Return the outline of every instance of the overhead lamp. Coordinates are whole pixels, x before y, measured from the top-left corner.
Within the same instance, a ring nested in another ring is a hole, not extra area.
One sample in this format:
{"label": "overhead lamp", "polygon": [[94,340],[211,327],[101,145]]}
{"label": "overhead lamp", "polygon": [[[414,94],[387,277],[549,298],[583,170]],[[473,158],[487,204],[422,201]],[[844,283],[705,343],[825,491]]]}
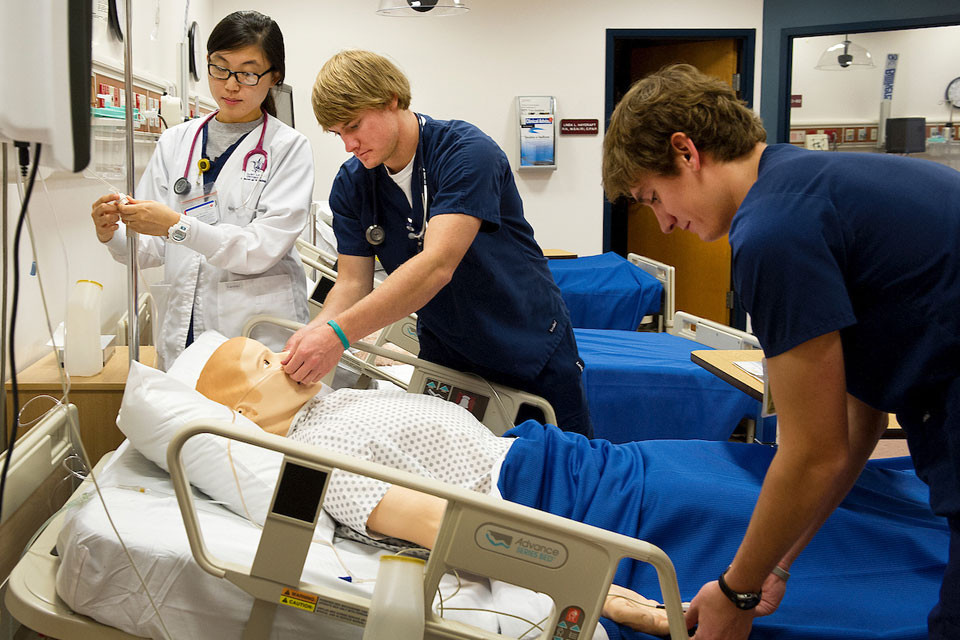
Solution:
{"label": "overhead lamp", "polygon": [[379,15],[399,17],[416,17],[454,15],[469,12],[466,0],[380,0],[379,6],[376,11]]}
{"label": "overhead lamp", "polygon": [[815,69],[822,70],[865,69],[875,67],[871,54],[865,48],[850,41],[848,36],[845,36],[843,41],[831,46],[821,55]]}

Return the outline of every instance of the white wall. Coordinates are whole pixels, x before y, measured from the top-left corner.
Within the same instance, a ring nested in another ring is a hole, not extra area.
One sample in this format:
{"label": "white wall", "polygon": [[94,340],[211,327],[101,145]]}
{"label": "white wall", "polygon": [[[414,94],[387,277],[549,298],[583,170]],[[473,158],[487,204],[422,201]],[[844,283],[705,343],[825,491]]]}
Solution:
{"label": "white wall", "polygon": [[[516,167],[515,96],[520,95],[555,95],[560,118],[597,118],[604,125],[606,29],[680,29],[761,28],[762,0],[717,3],[710,0],[691,0],[677,5],[650,0],[601,0],[585,3],[568,0],[472,0],[472,11],[462,16],[407,19],[376,16],[377,0],[246,0],[190,0],[189,19],[198,21],[203,53],[207,35],[220,17],[239,9],[258,9],[276,18],[284,33],[287,52],[287,82],[293,86],[298,128],[312,141],[317,169],[316,199],[326,199],[336,170],[347,157],[339,143],[316,125],[308,99],[313,81],[324,60],[343,48],[367,48],[393,57],[412,80],[413,108],[438,118],[460,118],[474,123],[496,139]],[[99,182],[59,172],[47,178],[48,198],[38,184],[30,210],[38,235],[38,254],[53,326],[62,320],[70,285],[79,278],[96,279],[105,285],[102,316],[104,333],[109,333],[126,308],[126,273],[97,242],[90,218],[90,204],[106,191]],[[557,172],[516,173],[527,216],[542,247],[561,248],[585,255],[601,252],[603,195],[600,183],[601,136],[560,136]],[[135,0],[133,59],[136,73],[156,82],[175,83],[186,0]],[[16,344],[19,370],[45,355],[46,329],[42,317],[37,278],[28,275],[33,256],[26,244],[21,257],[22,281]],[[122,69],[123,45],[110,39],[104,22],[95,22],[94,58],[107,65]],[[158,2],[162,5],[158,39],[151,39]],[[204,78],[190,90],[209,97]],[[8,200],[12,211],[20,208],[14,187]],[[760,87],[758,67],[754,86]]]}
{"label": "white wall", "polygon": [[820,55],[830,46],[842,40],[841,35],[794,39],[792,94],[803,94],[803,107],[791,109],[791,125],[820,124],[849,124],[878,121],[883,73],[888,53],[899,53],[890,117],[924,117],[931,123],[945,123],[950,117],[949,107],[943,102],[946,85],[960,73],[955,61],[960,57],[960,25],[899,31],[851,34],[849,40],[866,48],[874,58],[875,68],[859,70],[824,71],[813,69]]}
{"label": "white wall", "polygon": [[[91,204],[108,190],[102,183],[79,174],[41,170],[45,184],[38,179],[30,203],[30,218],[35,234],[40,274],[53,328],[62,321],[70,288],[77,279],[94,279],[104,284],[102,323],[104,333],[112,333],[117,321],[126,309],[127,269],[111,259],[106,249],[98,243],[90,216]],[[174,85],[178,78],[178,48],[181,37],[186,0],[164,0],[158,39],[151,39],[157,2],[137,0],[134,4],[133,27],[133,62],[137,74],[157,83]],[[29,274],[34,257],[25,229],[20,249],[20,292],[15,342],[18,371],[50,352],[45,344],[49,338],[44,317],[38,278]],[[107,34],[105,21],[94,20],[93,60],[122,70],[124,46]],[[213,26],[211,0],[190,0],[190,20],[197,20],[205,47],[206,36]],[[20,205],[16,184],[11,183],[8,195],[8,256],[12,257],[14,229]],[[123,179],[112,181],[119,190],[126,190],[126,183]],[[202,95],[209,95],[204,80],[200,85]],[[12,264],[9,293],[12,298]],[[11,177],[15,170],[11,153]]]}
{"label": "white wall", "polygon": [[[463,119],[476,124],[503,147],[515,168],[517,164],[516,95],[555,95],[560,118],[597,118],[603,131],[606,68],[605,29],[639,29],[761,28],[762,0],[717,3],[706,0],[692,0],[679,4],[645,0],[471,0],[469,13],[460,16],[409,18],[384,17],[374,14],[379,0],[274,0],[260,9],[272,16],[283,30],[287,52],[287,83],[293,85],[297,128],[312,140],[316,163],[316,198],[326,199],[339,166],[347,157],[338,141],[317,126],[309,101],[311,86],[322,64],[337,51],[350,48],[369,49],[392,57],[410,78],[413,96],[412,108],[437,118]],[[602,251],[601,135],[595,136],[559,136],[558,171],[515,172],[526,215],[542,248],[562,248],[585,256]],[[261,8],[255,3],[226,0],[212,0],[218,16],[242,8]]]}

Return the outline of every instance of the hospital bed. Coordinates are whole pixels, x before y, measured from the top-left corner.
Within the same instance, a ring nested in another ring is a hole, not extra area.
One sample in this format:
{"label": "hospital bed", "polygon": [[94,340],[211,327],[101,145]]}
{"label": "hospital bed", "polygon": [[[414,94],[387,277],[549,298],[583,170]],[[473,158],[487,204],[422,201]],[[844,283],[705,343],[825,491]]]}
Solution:
{"label": "hospital bed", "polygon": [[626,259],[613,252],[603,254],[563,260],[548,260],[548,265],[569,311],[573,326],[579,328],[635,330],[642,326],[662,331],[668,326],[673,304],[673,267],[633,254]]}
{"label": "hospital bed", "polygon": [[760,403],[691,361],[690,352],[702,349],[760,349],[756,336],[682,312],[676,312],[672,329],[667,333],[585,329],[574,329],[580,355],[585,365],[582,378],[597,436],[616,442],[646,439],[678,438],[683,439],[728,440],[741,423],[746,441],[773,442],[774,419],[760,418]]}
{"label": "hospital bed", "polygon": [[[568,584],[557,573],[522,562],[520,576],[538,590],[547,575],[546,592],[560,598],[561,613],[568,603],[585,603],[585,619],[607,584],[621,547],[660,556],[645,545],[581,525],[372,465],[365,465],[256,431],[244,431],[219,422],[181,427],[163,420],[164,429],[178,434],[164,457],[174,479],[127,442],[98,468],[98,478],[114,519],[161,610],[173,638],[196,638],[198,628],[211,637],[240,637],[255,598],[230,581],[264,585],[241,575],[257,564],[257,543],[267,535],[249,520],[215,502],[232,500],[209,484],[211,468],[223,466],[223,456],[211,459],[189,449],[190,443],[215,433],[233,438],[233,457],[249,469],[253,454],[270,456],[265,512],[276,505],[273,486],[285,461],[311,469],[336,467],[353,470],[453,499],[458,506],[446,513],[442,537],[429,562],[424,584],[425,602],[432,602],[426,637],[495,639],[497,630],[517,636],[530,627],[526,622],[505,630],[514,615],[537,617],[550,602],[499,582],[479,580],[476,574],[512,576],[509,560],[481,547],[476,535],[488,522],[564,545],[570,557],[586,547],[599,563],[574,574],[573,585],[587,587],[574,596],[562,595]],[[776,615],[756,620],[752,640],[822,640],[826,638],[916,640],[926,637],[926,610],[935,602],[949,543],[949,527],[929,512],[925,485],[910,471],[908,459],[872,461],[843,505],[794,564],[787,596]],[[158,637],[156,618],[109,528],[87,480],[63,512],[43,531],[14,570],[5,600],[11,613],[24,624],[52,637],[129,640],[150,635]],[[771,447],[720,442],[649,441],[645,464],[662,485],[645,488],[644,503],[657,514],[643,520],[644,540],[662,540],[684,588],[676,595],[672,583],[664,592],[669,608],[678,617],[679,597],[691,598],[702,583],[715,578],[734,552],[773,453]],[[274,637],[358,639],[373,588],[359,579],[373,576],[382,550],[335,538],[322,514],[314,538],[333,542],[343,564],[320,542],[312,545],[303,573],[274,620]],[[664,564],[654,571],[629,561],[616,567],[618,584],[623,579],[655,598]],[[446,573],[439,585],[446,601],[444,621],[437,621],[439,607],[430,590],[447,566],[466,566],[458,579]],[[608,637],[636,640],[650,637],[602,621]],[[472,615],[455,608],[493,608],[507,615]],[[553,610],[544,638],[551,638],[559,617]],[[187,403],[174,393],[165,406],[182,409]],[[482,567],[463,555],[479,546]],[[277,603],[283,592],[267,584],[270,600]],[[343,565],[349,566],[353,580],[345,581]],[[180,518],[191,523],[189,539]],[[187,487],[188,479],[205,493]],[[691,492],[690,478],[700,480]],[[308,614],[300,606],[320,610]]]}
{"label": "hospital bed", "polygon": [[[132,438],[171,438],[165,461],[172,478],[161,469],[155,452],[148,458],[128,442],[96,468],[99,485],[132,559],[141,569],[145,585],[135,579],[87,479],[60,514],[44,529],[13,571],[5,601],[10,612],[26,626],[52,637],[112,639],[165,636],[144,592],[151,591],[171,638],[197,637],[199,628],[222,637],[267,637],[360,638],[374,588],[362,580],[373,576],[383,549],[334,538],[332,521],[316,508],[323,492],[316,492],[304,512],[304,474],[313,479],[335,467],[443,497],[450,504],[424,574],[425,638],[493,640],[532,631],[527,637],[591,637],[607,589],[622,556],[652,563],[661,578],[673,639],[686,638],[675,574],[666,555],[652,545],[503,501],[300,444],[250,428],[208,419],[197,421],[188,396],[197,392],[160,371],[149,370],[158,388],[141,383],[127,388],[167,392],[167,402],[148,402],[137,396],[128,407],[165,407],[138,429],[118,420]],[[551,548],[551,553],[520,555],[510,536]],[[243,485],[240,503],[248,515],[262,503],[269,505],[263,516],[239,516],[233,488]],[[433,603],[438,588],[446,599],[442,617]],[[544,632],[510,616],[536,618]],[[306,557],[306,563],[286,557],[296,548]],[[231,450],[210,433],[230,439]],[[298,490],[287,493],[292,478]],[[227,457],[234,477],[225,471]],[[581,628],[570,636],[572,622]],[[280,542],[290,528],[294,535]]]}

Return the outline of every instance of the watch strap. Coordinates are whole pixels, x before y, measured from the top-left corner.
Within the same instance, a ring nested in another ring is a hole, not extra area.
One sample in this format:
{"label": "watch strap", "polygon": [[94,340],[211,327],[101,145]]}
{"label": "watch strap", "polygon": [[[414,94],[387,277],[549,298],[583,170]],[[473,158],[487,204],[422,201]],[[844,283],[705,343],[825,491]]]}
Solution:
{"label": "watch strap", "polygon": [[738,592],[729,587],[725,580],[725,575],[730,567],[729,567],[718,577],[718,583],[721,590],[740,610],[747,610],[755,608],[761,601],[762,595],[762,589],[755,592]]}
{"label": "watch strap", "polygon": [[185,216],[181,214],[180,219],[168,229],[167,235],[167,239],[173,242],[181,243],[187,239],[191,226],[189,219]]}

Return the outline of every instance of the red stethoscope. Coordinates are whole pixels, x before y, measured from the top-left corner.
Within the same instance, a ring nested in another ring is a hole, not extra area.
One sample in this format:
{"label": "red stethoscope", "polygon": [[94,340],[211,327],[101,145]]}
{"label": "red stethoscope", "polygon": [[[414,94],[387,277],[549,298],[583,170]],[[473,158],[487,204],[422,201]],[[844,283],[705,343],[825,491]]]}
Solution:
{"label": "red stethoscope", "polygon": [[[218,109],[206,117],[198,128],[194,135],[183,175],[175,181],[173,189],[176,194],[183,195],[190,191],[190,184],[187,178],[189,171],[198,136],[203,131],[207,124],[219,111]],[[258,155],[263,157],[263,164],[259,171],[264,172],[267,167],[267,154],[263,145],[267,124],[268,114],[264,109],[263,114],[263,122],[258,142],[254,148],[245,154],[241,170],[245,173],[250,158]],[[198,165],[201,174],[210,167],[210,161],[202,157]]]}

